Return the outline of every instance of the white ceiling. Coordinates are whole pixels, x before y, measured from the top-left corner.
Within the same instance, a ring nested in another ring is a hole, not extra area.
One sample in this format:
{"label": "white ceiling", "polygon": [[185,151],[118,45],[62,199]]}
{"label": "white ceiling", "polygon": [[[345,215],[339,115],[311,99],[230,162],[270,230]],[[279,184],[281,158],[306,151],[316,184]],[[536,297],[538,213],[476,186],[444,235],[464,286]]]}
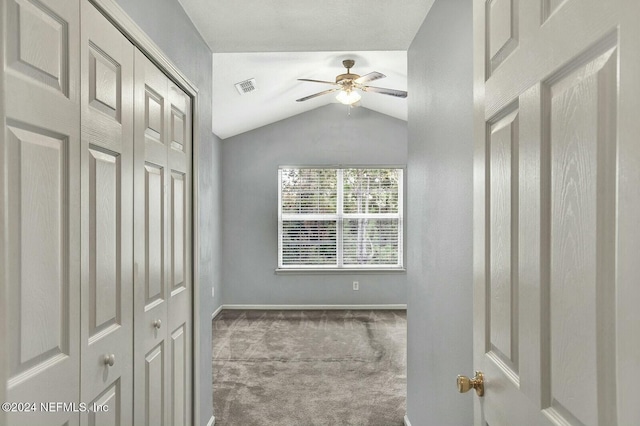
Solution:
{"label": "white ceiling", "polygon": [[[213,52],[213,132],[223,139],[336,101],[333,93],[300,103],[295,99],[327,89],[332,86],[306,82],[297,82],[298,77],[333,81],[336,75],[345,72],[340,61],[348,58],[357,60],[352,72],[362,75],[375,70],[388,76],[375,82],[374,86],[406,90],[406,51],[435,0],[179,0],[187,13]],[[380,94],[362,93],[361,106],[405,120],[407,115],[406,100]],[[240,96],[233,84],[249,78],[256,78],[258,91]]]}
{"label": "white ceiling", "polygon": [[[334,81],[336,75],[346,72],[341,60],[348,58],[355,59],[357,63],[351,71],[361,75],[374,71],[382,72],[388,77],[376,81],[371,85],[407,90],[407,70],[406,51],[381,52],[379,51],[358,52],[236,53],[213,54],[213,132],[223,139],[332,103],[339,103],[335,98],[337,93],[331,93],[302,102],[294,100],[334,87],[327,84],[297,81],[298,78],[305,78]],[[374,93],[362,93],[361,106],[407,121],[407,100]],[[240,96],[234,83],[255,77],[257,90]],[[346,114],[349,107],[344,106]]]}

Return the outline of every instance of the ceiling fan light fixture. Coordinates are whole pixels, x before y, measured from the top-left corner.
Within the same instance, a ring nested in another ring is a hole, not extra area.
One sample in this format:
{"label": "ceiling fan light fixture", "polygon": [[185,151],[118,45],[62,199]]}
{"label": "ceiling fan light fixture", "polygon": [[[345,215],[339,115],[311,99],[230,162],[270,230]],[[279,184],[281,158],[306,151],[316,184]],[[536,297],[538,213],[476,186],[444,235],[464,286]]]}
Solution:
{"label": "ceiling fan light fixture", "polygon": [[361,95],[355,91],[351,90],[347,91],[343,90],[339,92],[339,93],[336,97],[337,100],[341,103],[345,105],[351,105],[357,102],[361,99]]}
{"label": "ceiling fan light fixture", "polygon": [[384,74],[374,71],[362,76],[350,72],[350,70],[355,64],[355,60],[344,60],[343,64],[347,69],[347,73],[336,76],[335,82],[331,81],[310,79],[297,79],[303,81],[327,84],[333,85],[334,88],[323,91],[297,99],[296,102],[303,102],[329,93],[338,92],[336,99],[343,104],[351,106],[360,100],[361,96],[355,89],[363,91],[393,96],[399,98],[407,98],[407,91],[365,85],[364,83],[384,78]]}

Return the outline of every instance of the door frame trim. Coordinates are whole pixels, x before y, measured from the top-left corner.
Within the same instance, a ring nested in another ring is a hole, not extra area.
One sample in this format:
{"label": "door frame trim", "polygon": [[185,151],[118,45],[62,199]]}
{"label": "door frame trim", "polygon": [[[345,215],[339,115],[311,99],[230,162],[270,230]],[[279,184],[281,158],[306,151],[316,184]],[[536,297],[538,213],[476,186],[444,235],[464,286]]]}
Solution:
{"label": "door frame trim", "polygon": [[94,6],[136,47],[142,51],[161,71],[192,98],[192,198],[192,257],[192,324],[192,421],[195,426],[200,426],[200,373],[200,353],[198,349],[200,345],[200,323],[198,319],[200,315],[199,302],[200,285],[199,277],[200,242],[199,237],[199,190],[199,169],[198,165],[200,140],[199,119],[200,108],[199,101],[199,91],[196,85],[182,73],[178,67],[170,60],[158,46],[121,7],[115,0],[80,0],[87,1]]}
{"label": "door frame trim", "polygon": [[[484,25],[478,25],[479,21],[484,23],[486,18],[486,5],[485,1],[473,0],[473,97],[474,101],[473,112],[474,159],[473,184],[473,318],[477,317],[479,312],[485,312],[486,300],[485,288],[486,276],[486,242],[485,228],[487,219],[485,212],[487,201],[486,184],[487,180],[486,147],[485,86],[487,71],[485,62],[486,36]],[[484,329],[486,324],[486,320],[480,321],[473,320],[473,366],[475,370],[484,370],[483,357],[479,355],[475,348],[486,346]],[[474,426],[482,426],[482,403],[481,398],[474,398]]]}
{"label": "door frame trim", "polygon": [[[0,246],[0,289],[0,342],[7,342],[7,322],[8,318],[7,311],[7,277],[5,264],[6,260],[5,244],[3,242]],[[0,202],[2,206],[0,213],[0,234],[2,237],[2,241],[6,241],[6,232],[8,225],[5,221],[5,215],[7,205],[6,182],[4,177],[5,155],[5,150],[6,144],[4,144],[0,148],[0,166],[2,171],[0,174]],[[6,350],[0,351],[0,383],[0,402],[6,401],[7,386],[9,375]],[[0,70],[5,70],[5,45],[8,39],[8,31],[5,19],[5,10],[6,4],[4,1],[0,7],[0,22],[2,25],[0,45]],[[2,123],[6,123],[5,108],[5,96],[0,96],[0,119]],[[3,74],[0,78],[0,93],[4,94],[5,78]],[[5,424],[6,420],[6,415],[4,410],[0,410],[0,424]],[[3,127],[3,136],[5,131]]]}

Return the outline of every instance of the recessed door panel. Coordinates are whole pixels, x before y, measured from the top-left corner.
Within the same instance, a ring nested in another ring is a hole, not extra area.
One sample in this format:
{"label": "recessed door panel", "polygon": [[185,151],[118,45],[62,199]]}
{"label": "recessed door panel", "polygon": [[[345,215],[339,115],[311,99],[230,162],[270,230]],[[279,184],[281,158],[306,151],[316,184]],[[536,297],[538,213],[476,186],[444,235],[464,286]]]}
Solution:
{"label": "recessed door panel", "polygon": [[11,323],[17,326],[13,341],[14,355],[11,359],[10,384],[22,380],[20,375],[37,366],[69,354],[69,299],[68,274],[69,248],[65,237],[68,231],[68,208],[65,202],[68,190],[67,181],[68,142],[66,137],[18,123],[8,127],[7,138],[8,150],[14,161],[7,163],[10,186],[14,189],[16,210],[15,222],[18,226],[17,240],[19,281],[10,287]]}
{"label": "recessed door panel", "polygon": [[145,186],[146,202],[145,209],[146,215],[145,220],[146,262],[146,280],[145,284],[146,296],[146,303],[147,307],[151,304],[159,300],[164,298],[164,222],[165,218],[164,209],[164,169],[158,165],[150,164],[145,164]]}
{"label": "recessed door panel", "polygon": [[89,80],[89,105],[114,118],[115,120],[120,121],[121,107],[121,93],[122,88],[121,75],[121,68],[120,64],[104,52],[96,45],[92,41],[89,44],[89,74],[87,77]]}
{"label": "recessed door panel", "polygon": [[185,120],[185,114],[181,111],[176,108],[172,108],[171,115],[171,132],[172,136],[171,141],[171,146],[172,148],[180,151],[184,151],[184,146],[187,135],[187,132]]}
{"label": "recessed door panel", "polygon": [[[550,376],[549,415],[559,417],[572,424],[597,424],[596,419],[602,418],[605,401],[599,401],[598,389],[611,389],[615,374],[615,351],[613,344],[615,317],[614,293],[615,289],[615,159],[616,145],[615,130],[609,126],[616,121],[617,54],[615,49],[611,49],[585,64],[563,72],[560,78],[551,80],[548,85],[547,107],[550,112],[545,128],[549,144],[551,181],[549,315],[548,323]],[[583,372],[588,370],[599,373],[585,377]],[[582,386],[574,386],[577,380],[581,380]]]}
{"label": "recessed door panel", "polygon": [[543,23],[561,6],[564,0],[541,0],[542,17]]}
{"label": "recessed door panel", "polygon": [[120,154],[89,148],[89,206],[90,224],[89,229],[91,233],[90,242],[91,246],[89,288],[92,307],[90,317],[91,337],[108,327],[120,323],[120,298],[121,294],[120,269],[120,237],[121,233],[120,220]]}
{"label": "recessed door panel", "polygon": [[163,144],[164,140],[163,136],[164,134],[163,128],[164,126],[164,99],[151,88],[146,87],[145,94],[145,110],[146,134],[154,140]]}
{"label": "recessed door panel", "polygon": [[171,376],[172,390],[171,394],[172,398],[171,409],[172,415],[171,417],[173,426],[183,425],[187,425],[186,413],[187,415],[187,393],[189,392],[187,384],[187,376],[189,373],[187,366],[187,356],[189,356],[187,351],[186,326],[185,323],[171,334]]}
{"label": "recessed door panel", "polygon": [[172,244],[171,248],[172,274],[172,289],[184,287],[185,283],[184,277],[185,259],[185,233],[186,229],[185,216],[186,212],[185,185],[185,176],[181,173],[172,172],[171,177],[172,201],[171,199],[172,213]]}
{"label": "recessed door panel", "polygon": [[121,406],[121,385],[119,380],[109,386],[95,399],[87,407],[89,411],[88,420],[89,426],[115,426],[122,425],[124,426],[120,419],[122,407]]}
{"label": "recessed door panel", "polygon": [[498,362],[513,379],[517,377],[518,338],[517,315],[517,302],[518,298],[517,285],[517,233],[518,221],[517,200],[518,170],[517,166],[518,132],[518,110],[510,106],[501,118],[493,121],[489,126],[489,145],[490,179],[490,208],[490,267],[489,306],[490,344],[489,351],[496,357]]}
{"label": "recessed door panel", "polygon": [[164,342],[151,350],[145,357],[145,393],[146,397],[145,406],[146,425],[164,425],[165,411],[165,361]]}
{"label": "recessed door panel", "polygon": [[518,44],[518,25],[519,21],[518,10],[518,4],[520,0],[488,0],[486,4],[488,51],[488,57],[489,71],[492,72],[511,54]]}
{"label": "recessed door panel", "polygon": [[65,96],[69,96],[69,78],[68,69],[69,53],[68,48],[69,26],[68,22],[50,7],[38,1],[30,0],[8,0],[8,19],[9,39],[13,42],[8,44],[8,59],[7,63],[12,69],[60,92]]}

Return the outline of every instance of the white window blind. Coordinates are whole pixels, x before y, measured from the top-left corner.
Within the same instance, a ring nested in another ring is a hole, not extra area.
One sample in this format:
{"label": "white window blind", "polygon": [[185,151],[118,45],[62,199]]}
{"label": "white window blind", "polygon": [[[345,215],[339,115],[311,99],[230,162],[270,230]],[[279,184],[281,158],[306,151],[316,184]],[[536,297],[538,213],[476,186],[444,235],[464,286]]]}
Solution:
{"label": "white window blind", "polygon": [[402,194],[403,170],[394,168],[305,168],[283,167],[278,170],[279,190],[279,268],[327,268],[331,269],[352,268],[402,268]]}

